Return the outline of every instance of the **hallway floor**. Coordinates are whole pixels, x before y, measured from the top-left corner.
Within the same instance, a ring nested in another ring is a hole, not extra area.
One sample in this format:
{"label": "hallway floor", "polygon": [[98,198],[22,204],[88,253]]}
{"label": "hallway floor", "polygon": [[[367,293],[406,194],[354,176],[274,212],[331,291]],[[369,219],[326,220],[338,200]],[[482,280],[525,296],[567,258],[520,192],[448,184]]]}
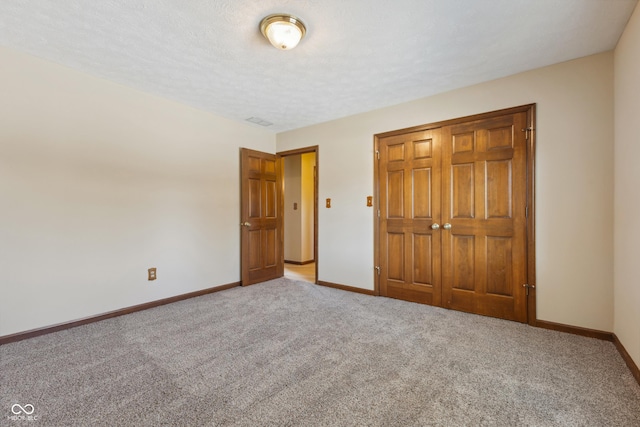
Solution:
{"label": "hallway floor", "polygon": [[295,280],[299,280],[304,281],[311,283],[315,283],[315,262],[310,264],[300,265],[285,263],[284,266],[284,272],[285,277]]}

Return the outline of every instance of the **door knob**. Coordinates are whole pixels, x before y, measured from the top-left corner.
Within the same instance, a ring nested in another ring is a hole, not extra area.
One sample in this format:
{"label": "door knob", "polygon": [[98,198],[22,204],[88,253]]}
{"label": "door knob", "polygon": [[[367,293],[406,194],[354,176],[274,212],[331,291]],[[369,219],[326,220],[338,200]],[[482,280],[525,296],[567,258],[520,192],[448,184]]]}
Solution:
{"label": "door knob", "polygon": [[440,227],[438,223],[435,223],[431,225],[431,229],[436,230],[438,230]]}
{"label": "door knob", "polygon": [[245,223],[241,223],[241,225],[246,227],[250,227],[252,225],[248,222],[243,222]]}
{"label": "door knob", "polygon": [[453,227],[452,226],[450,223],[445,223],[443,226],[443,229],[448,230],[449,230]]}

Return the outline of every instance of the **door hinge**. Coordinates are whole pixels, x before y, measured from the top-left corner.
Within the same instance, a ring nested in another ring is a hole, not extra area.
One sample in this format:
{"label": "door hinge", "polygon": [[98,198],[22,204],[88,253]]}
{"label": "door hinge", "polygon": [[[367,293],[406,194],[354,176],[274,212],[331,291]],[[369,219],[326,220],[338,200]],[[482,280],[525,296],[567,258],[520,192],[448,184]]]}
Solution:
{"label": "door hinge", "polygon": [[375,266],[375,269],[378,276],[379,276],[381,272],[381,268],[379,266]]}
{"label": "door hinge", "polygon": [[525,209],[525,217],[528,218],[528,206],[526,206]]}
{"label": "door hinge", "polygon": [[522,132],[525,132],[525,137],[528,141],[529,137],[530,133],[532,133],[534,130],[533,126],[529,126],[529,127],[521,129]]}
{"label": "door hinge", "polygon": [[529,284],[523,284],[523,286],[526,290],[526,294],[528,297],[529,293],[530,288],[531,289],[535,289],[535,285]]}
{"label": "door hinge", "polygon": [[379,161],[380,159],[380,153],[377,149],[375,153],[377,158]]}

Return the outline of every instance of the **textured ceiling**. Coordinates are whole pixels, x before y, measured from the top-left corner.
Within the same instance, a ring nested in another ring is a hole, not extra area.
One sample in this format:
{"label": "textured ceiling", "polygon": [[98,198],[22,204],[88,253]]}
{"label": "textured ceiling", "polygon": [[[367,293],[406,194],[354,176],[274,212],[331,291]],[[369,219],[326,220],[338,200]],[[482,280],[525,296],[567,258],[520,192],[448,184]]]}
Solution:
{"label": "textured ceiling", "polygon": [[[244,120],[253,116],[274,124],[265,129],[279,132],[383,107],[614,48],[638,0],[356,0],[26,0],[0,0],[0,45],[19,50],[119,83],[182,102],[255,127]],[[282,11],[298,16],[307,24],[307,37],[292,51],[276,51],[261,35],[257,26],[264,15]]]}

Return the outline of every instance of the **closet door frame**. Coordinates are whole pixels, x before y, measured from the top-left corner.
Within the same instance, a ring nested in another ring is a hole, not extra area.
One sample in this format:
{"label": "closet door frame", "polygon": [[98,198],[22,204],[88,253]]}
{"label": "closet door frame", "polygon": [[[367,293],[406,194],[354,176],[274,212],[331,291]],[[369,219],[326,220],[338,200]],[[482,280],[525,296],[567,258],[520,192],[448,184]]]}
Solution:
{"label": "closet door frame", "polygon": [[536,104],[528,104],[526,105],[438,122],[378,134],[374,135],[374,213],[374,267],[376,271],[374,278],[374,289],[375,295],[380,295],[380,268],[381,263],[380,238],[380,211],[381,207],[380,192],[380,139],[412,132],[417,132],[479,120],[483,120],[510,114],[525,112],[527,117],[526,128],[519,130],[525,133],[526,139],[526,209],[527,213],[526,220],[527,280],[525,284],[527,288],[527,323],[534,326],[536,322],[535,232],[535,142],[536,138],[535,123],[535,114]]}

